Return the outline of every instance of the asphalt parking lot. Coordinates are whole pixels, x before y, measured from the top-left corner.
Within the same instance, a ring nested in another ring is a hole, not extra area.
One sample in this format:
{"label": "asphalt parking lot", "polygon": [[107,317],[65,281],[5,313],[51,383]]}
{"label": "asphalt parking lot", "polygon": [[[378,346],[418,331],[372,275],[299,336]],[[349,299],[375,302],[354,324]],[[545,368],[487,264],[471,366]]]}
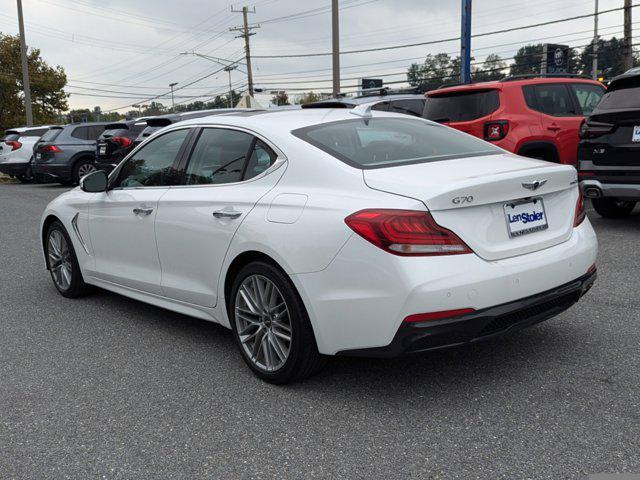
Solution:
{"label": "asphalt parking lot", "polygon": [[318,376],[295,386],[277,387],[256,380],[242,362],[228,330],[102,291],[77,301],[59,297],[44,267],[39,249],[38,224],[45,204],[65,189],[54,185],[0,185],[0,426],[0,478],[481,478],[586,478],[589,473],[640,473],[640,255],[640,212],[622,221],[605,220],[588,212],[600,238],[599,280],[582,302],[560,316],[528,330],[472,347],[391,360],[333,359]]}

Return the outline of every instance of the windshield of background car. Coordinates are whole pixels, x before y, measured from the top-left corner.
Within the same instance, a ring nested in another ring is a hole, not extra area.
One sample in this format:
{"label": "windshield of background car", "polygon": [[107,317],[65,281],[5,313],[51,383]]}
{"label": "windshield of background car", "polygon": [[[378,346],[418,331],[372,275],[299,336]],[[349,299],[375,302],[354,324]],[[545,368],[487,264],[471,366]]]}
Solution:
{"label": "windshield of background car", "polygon": [[429,96],[426,103],[424,113],[424,117],[430,120],[441,122],[452,122],[471,121],[489,115],[498,109],[500,105],[499,94],[497,90],[486,90],[482,91],[471,91],[459,92]]}
{"label": "windshield of background car", "polygon": [[640,108],[640,79],[633,79],[633,81],[620,81],[619,85],[613,84],[604,96],[596,108],[598,110],[631,109],[635,109]]}
{"label": "windshield of background car", "polygon": [[62,130],[62,128],[52,128],[45,132],[40,139],[40,141],[45,142],[51,142],[55,140]]}
{"label": "windshield of background car", "polygon": [[295,130],[292,134],[355,168],[366,169],[391,167],[405,164],[422,163],[474,156],[500,154],[502,150],[488,143],[450,128],[428,122],[410,118],[365,118],[320,124]]}

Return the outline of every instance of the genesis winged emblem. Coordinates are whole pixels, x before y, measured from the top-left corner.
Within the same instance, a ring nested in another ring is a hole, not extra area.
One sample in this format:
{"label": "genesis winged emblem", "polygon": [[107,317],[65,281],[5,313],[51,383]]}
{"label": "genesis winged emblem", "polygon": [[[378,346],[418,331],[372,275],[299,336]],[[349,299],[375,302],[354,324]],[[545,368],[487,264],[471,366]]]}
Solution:
{"label": "genesis winged emblem", "polygon": [[524,183],[522,183],[522,186],[527,189],[534,191],[536,190],[545,184],[546,184],[547,180],[545,179],[543,180],[536,180],[532,182]]}

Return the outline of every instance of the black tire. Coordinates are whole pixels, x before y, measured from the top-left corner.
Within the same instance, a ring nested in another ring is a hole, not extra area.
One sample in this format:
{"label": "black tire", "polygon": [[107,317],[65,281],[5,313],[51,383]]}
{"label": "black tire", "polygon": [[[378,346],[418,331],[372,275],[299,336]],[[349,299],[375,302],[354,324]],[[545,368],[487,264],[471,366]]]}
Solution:
{"label": "black tire", "polygon": [[[234,337],[244,361],[258,377],[270,383],[277,384],[286,384],[302,380],[312,375],[321,369],[327,359],[319,353],[312,327],[303,303],[295,287],[285,273],[275,266],[269,263],[261,261],[257,261],[249,264],[241,269],[234,279],[227,307]],[[236,311],[235,307],[239,289],[245,279],[254,275],[264,276],[275,285],[285,301],[291,328],[291,340],[289,354],[283,365],[275,371],[268,371],[256,365],[245,351],[241,342],[236,323]]]}
{"label": "black tire", "polygon": [[31,165],[30,164],[22,175],[18,176],[19,181],[24,184],[28,184],[36,182],[35,181]]}
{"label": "black tire", "polygon": [[605,218],[624,218],[630,215],[636,206],[636,201],[621,201],[614,198],[594,198],[591,200],[594,209],[598,214]]}
{"label": "black tire", "polygon": [[[85,294],[89,291],[89,287],[84,281],[79,266],[73,244],[64,226],[58,221],[54,221],[48,228],[45,239],[45,246],[47,261],[47,266],[50,272],[54,285],[61,295],[68,298],[76,298]],[[51,248],[50,241],[53,232],[57,232],[62,235],[67,243],[68,251],[68,259],[71,265],[71,280],[67,288],[61,287],[56,280],[52,267],[49,253]]]}
{"label": "black tire", "polygon": [[92,159],[88,158],[82,158],[76,162],[73,168],[72,176],[71,180],[72,184],[79,184],[80,178],[88,173],[81,173],[82,170],[88,166],[93,167],[93,171],[97,170],[95,169],[95,163]]}

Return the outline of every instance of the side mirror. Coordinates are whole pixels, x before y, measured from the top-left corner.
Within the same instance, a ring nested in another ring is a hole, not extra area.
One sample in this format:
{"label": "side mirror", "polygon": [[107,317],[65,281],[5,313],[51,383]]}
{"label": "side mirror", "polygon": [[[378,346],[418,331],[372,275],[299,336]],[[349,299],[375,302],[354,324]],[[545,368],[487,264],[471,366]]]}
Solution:
{"label": "side mirror", "polygon": [[108,178],[105,172],[101,170],[98,170],[93,172],[82,177],[80,181],[80,188],[84,191],[89,193],[93,193],[102,192],[106,191],[108,182]]}

